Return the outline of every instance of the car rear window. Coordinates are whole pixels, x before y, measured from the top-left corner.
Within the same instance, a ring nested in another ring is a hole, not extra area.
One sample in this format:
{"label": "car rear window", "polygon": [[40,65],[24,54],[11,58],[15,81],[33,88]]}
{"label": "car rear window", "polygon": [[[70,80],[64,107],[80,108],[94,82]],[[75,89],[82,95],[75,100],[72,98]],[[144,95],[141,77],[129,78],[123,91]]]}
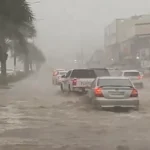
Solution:
{"label": "car rear window", "polygon": [[131,81],[130,83],[129,79],[99,79],[98,82],[98,86],[126,86],[124,87],[128,86],[126,87],[131,86],[132,86]]}
{"label": "car rear window", "polygon": [[124,72],[124,76],[139,76],[141,74],[138,72]]}
{"label": "car rear window", "polygon": [[94,70],[90,70],[86,69],[88,70],[84,69],[83,70],[81,69],[77,70],[73,70],[73,71],[71,75],[72,78],[96,78],[96,76],[94,72]]}
{"label": "car rear window", "polygon": [[100,77],[105,76],[110,76],[110,74],[108,70],[106,69],[94,69],[96,76]]}
{"label": "car rear window", "polygon": [[64,75],[68,72],[64,71],[59,72],[60,75]]}

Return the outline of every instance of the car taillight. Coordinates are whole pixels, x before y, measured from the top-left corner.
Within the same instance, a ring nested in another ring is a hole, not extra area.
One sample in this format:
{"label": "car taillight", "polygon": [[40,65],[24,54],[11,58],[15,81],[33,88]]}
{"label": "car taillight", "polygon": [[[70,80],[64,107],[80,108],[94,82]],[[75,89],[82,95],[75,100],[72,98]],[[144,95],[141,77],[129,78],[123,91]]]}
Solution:
{"label": "car taillight", "polygon": [[138,97],[138,91],[136,89],[132,89],[132,93],[131,93],[130,97]]}
{"label": "car taillight", "polygon": [[57,76],[58,74],[58,72],[56,70],[54,73],[53,71],[53,76]]}
{"label": "car taillight", "polygon": [[102,88],[95,88],[94,91],[96,97],[104,97],[102,92]]}
{"label": "car taillight", "polygon": [[72,81],[72,85],[76,85],[77,83],[77,79],[73,79]]}
{"label": "car taillight", "polygon": [[138,76],[139,81],[141,78],[142,80],[142,76]]}

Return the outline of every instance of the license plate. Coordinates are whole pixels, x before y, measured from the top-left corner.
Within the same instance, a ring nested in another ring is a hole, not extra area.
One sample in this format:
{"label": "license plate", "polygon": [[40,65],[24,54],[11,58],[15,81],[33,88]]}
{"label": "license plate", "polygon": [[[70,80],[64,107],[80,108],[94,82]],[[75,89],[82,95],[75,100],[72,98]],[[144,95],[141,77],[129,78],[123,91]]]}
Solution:
{"label": "license plate", "polygon": [[110,92],[111,95],[124,95],[124,92]]}
{"label": "license plate", "polygon": [[81,82],[81,85],[86,86],[90,85],[90,82]]}

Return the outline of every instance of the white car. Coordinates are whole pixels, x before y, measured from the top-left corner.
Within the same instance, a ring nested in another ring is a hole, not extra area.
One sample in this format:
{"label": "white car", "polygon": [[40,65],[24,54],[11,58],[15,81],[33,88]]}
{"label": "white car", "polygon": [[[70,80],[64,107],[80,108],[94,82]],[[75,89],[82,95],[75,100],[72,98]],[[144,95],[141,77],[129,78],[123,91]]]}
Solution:
{"label": "white car", "polygon": [[106,107],[104,108],[116,107],[120,107],[133,108],[137,110],[139,109],[139,98],[137,88],[136,90],[133,84],[128,77],[98,77],[92,82],[91,86],[88,91],[88,97],[91,101],[94,106],[100,106],[101,108]]}
{"label": "white car", "polygon": [[90,68],[88,69],[73,69],[69,71],[68,72],[61,83],[61,91],[64,92],[74,92],[76,91],[85,93],[86,92],[88,88],[96,77],[99,76],[110,76],[108,69],[104,68]]}
{"label": "white car", "polygon": [[15,76],[16,74],[17,73],[13,70],[15,69],[7,69],[6,71],[8,76]]}
{"label": "white car", "polygon": [[85,92],[86,88],[89,87],[92,82],[95,78],[96,76],[94,72],[94,70],[90,69],[75,69],[68,71],[68,72],[64,78],[64,79],[61,83],[60,87],[62,92],[73,92],[78,91]]}
{"label": "white car", "polygon": [[136,87],[144,88],[142,87],[144,87],[143,80],[142,81],[143,77],[139,71],[137,70],[124,70],[122,71],[121,72],[121,76],[128,77],[133,83]]}
{"label": "white car", "polygon": [[56,85],[60,85],[61,83],[64,79],[64,78],[68,71],[58,71],[58,73],[56,77]]}
{"label": "white car", "polygon": [[55,86],[57,83],[57,76],[58,76],[60,71],[65,71],[65,69],[57,69],[53,71],[52,80],[52,82]]}

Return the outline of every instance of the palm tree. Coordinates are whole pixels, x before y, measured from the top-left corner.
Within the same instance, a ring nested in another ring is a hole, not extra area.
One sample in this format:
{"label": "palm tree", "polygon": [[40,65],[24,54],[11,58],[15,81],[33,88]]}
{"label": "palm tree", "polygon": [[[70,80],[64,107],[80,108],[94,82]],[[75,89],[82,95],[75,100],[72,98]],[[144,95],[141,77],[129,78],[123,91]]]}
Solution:
{"label": "palm tree", "polygon": [[[36,70],[40,65],[41,67],[41,63],[42,65],[46,60],[46,59],[42,51],[33,43],[27,43],[27,47],[29,52],[29,63],[31,71],[32,69],[32,65],[35,65],[36,66]],[[22,53],[18,54],[20,53],[17,54],[19,61],[23,63],[24,61],[24,55]]]}
{"label": "palm tree", "polygon": [[6,39],[14,40],[18,40],[19,42],[24,48],[23,50],[26,55],[27,57],[28,55],[28,51],[26,47],[25,41],[27,36],[29,36],[33,35],[34,32],[35,34],[34,24],[33,26],[34,17],[33,12],[32,12],[28,3],[26,0],[0,0],[0,50],[1,72],[2,76],[4,79],[4,83],[6,83],[6,72],[7,48]]}

